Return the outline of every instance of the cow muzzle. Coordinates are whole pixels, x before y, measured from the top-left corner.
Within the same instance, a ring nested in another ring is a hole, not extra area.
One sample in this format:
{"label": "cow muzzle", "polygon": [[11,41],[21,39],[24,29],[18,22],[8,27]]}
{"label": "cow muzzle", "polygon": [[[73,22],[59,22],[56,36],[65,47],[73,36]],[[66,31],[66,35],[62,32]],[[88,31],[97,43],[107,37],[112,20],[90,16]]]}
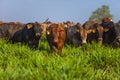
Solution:
{"label": "cow muzzle", "polygon": [[82,42],[82,46],[83,45],[87,43],[86,40],[83,40]]}
{"label": "cow muzzle", "polygon": [[102,43],[103,41],[103,39],[102,38],[98,38],[98,43]]}
{"label": "cow muzzle", "polygon": [[42,35],[39,33],[34,34],[38,37],[40,37]]}
{"label": "cow muzzle", "polygon": [[54,43],[58,43],[58,39],[54,39]]}

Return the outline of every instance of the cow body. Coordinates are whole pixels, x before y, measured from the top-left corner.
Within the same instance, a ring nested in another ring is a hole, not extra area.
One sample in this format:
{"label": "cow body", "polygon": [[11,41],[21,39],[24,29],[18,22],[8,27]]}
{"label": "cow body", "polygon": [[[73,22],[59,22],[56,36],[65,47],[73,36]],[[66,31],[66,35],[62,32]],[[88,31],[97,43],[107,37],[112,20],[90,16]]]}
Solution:
{"label": "cow body", "polygon": [[12,37],[16,31],[17,31],[23,28],[24,24],[17,22],[18,23],[10,22],[8,23],[1,23],[0,26],[0,38],[8,39],[12,38]]}
{"label": "cow body", "polygon": [[87,42],[93,43],[92,42],[92,41],[96,41],[97,42],[102,43],[103,39],[103,26],[102,26],[99,24],[93,21],[88,21],[83,24],[84,30],[85,28],[88,32],[88,36],[87,34],[88,38],[87,36]]}
{"label": "cow body", "polygon": [[42,34],[42,29],[38,26],[34,26],[34,24],[33,23],[29,23],[27,24],[26,24],[24,28],[16,32],[15,33],[12,38],[11,41],[12,39],[12,43],[22,42],[23,43],[27,44],[32,48],[37,48],[38,47],[39,39],[41,38]]}
{"label": "cow body", "polygon": [[54,23],[52,24],[48,27],[46,29],[46,37],[50,47],[50,49],[54,51],[54,52],[58,52],[62,53],[62,49],[64,45],[66,38],[66,34],[64,29],[64,25],[59,23],[59,24]]}
{"label": "cow body", "polygon": [[77,46],[81,46],[81,45],[86,43],[87,35],[87,31],[84,29],[83,28],[80,23],[77,23],[76,25],[68,27],[67,30],[67,38],[73,45]]}

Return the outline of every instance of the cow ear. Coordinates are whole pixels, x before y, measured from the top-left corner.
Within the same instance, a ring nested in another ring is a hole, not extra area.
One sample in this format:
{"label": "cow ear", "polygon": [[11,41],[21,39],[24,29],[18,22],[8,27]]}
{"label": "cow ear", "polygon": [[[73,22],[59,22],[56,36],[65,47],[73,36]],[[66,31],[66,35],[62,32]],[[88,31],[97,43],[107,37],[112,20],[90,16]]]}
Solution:
{"label": "cow ear", "polygon": [[87,31],[88,34],[93,33],[95,33],[95,29],[91,29]]}
{"label": "cow ear", "polygon": [[105,32],[109,31],[109,29],[107,28],[105,28],[104,31]]}
{"label": "cow ear", "polygon": [[88,34],[92,32],[91,30],[87,30],[87,32]]}
{"label": "cow ear", "polygon": [[28,24],[27,27],[27,29],[30,29],[34,26],[32,24]]}

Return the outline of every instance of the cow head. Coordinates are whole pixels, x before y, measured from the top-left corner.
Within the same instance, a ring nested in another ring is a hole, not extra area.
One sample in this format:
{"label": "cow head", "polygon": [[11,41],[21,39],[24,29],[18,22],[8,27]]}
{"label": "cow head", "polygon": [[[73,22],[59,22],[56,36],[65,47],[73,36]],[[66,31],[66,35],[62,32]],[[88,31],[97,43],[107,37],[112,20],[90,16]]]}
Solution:
{"label": "cow head", "polygon": [[87,32],[88,38],[91,42],[92,40],[93,39],[99,42],[100,43],[102,43],[103,39],[103,28],[100,24],[96,23],[92,23],[92,25],[88,27],[87,28]]}
{"label": "cow head", "polygon": [[56,43],[58,43],[61,37],[62,40],[62,33],[63,35],[65,31],[64,28],[63,24],[59,23],[58,24],[54,24],[54,27],[52,29],[53,35],[53,39],[55,40],[52,40]]}
{"label": "cow head", "polygon": [[34,34],[35,32],[35,37],[36,37],[40,38],[42,34],[42,30],[40,26],[40,25],[33,23],[29,23],[27,24],[26,25],[27,29],[29,30],[33,30]]}
{"label": "cow head", "polygon": [[106,22],[104,23],[108,22],[112,22],[113,21],[112,18],[111,18],[106,17],[102,19],[102,22]]}
{"label": "cow head", "polygon": [[46,30],[47,24],[43,23],[42,22],[41,27],[43,30],[44,33]]}
{"label": "cow head", "polygon": [[86,39],[87,41],[87,30],[82,27],[80,23],[77,23],[75,26],[79,29],[77,31],[79,32],[82,43],[82,44],[86,44],[87,43]]}
{"label": "cow head", "polygon": [[96,30],[95,32],[96,32],[98,42],[101,43],[102,43],[103,39],[103,30],[104,32],[103,26],[99,25],[101,24],[96,23],[95,25],[94,23],[94,26]]}

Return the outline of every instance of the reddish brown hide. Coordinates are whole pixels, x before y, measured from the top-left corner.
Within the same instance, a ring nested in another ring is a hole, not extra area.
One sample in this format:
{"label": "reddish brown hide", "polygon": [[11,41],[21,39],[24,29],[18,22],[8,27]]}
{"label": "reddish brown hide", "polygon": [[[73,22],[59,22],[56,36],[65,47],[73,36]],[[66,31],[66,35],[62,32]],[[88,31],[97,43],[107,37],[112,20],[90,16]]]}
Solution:
{"label": "reddish brown hide", "polygon": [[51,24],[48,28],[47,26],[46,33],[46,37],[48,42],[51,49],[52,50],[55,52],[59,52],[62,53],[62,49],[64,45],[66,39],[66,35],[64,27],[64,25],[60,23],[56,24],[55,23]]}

